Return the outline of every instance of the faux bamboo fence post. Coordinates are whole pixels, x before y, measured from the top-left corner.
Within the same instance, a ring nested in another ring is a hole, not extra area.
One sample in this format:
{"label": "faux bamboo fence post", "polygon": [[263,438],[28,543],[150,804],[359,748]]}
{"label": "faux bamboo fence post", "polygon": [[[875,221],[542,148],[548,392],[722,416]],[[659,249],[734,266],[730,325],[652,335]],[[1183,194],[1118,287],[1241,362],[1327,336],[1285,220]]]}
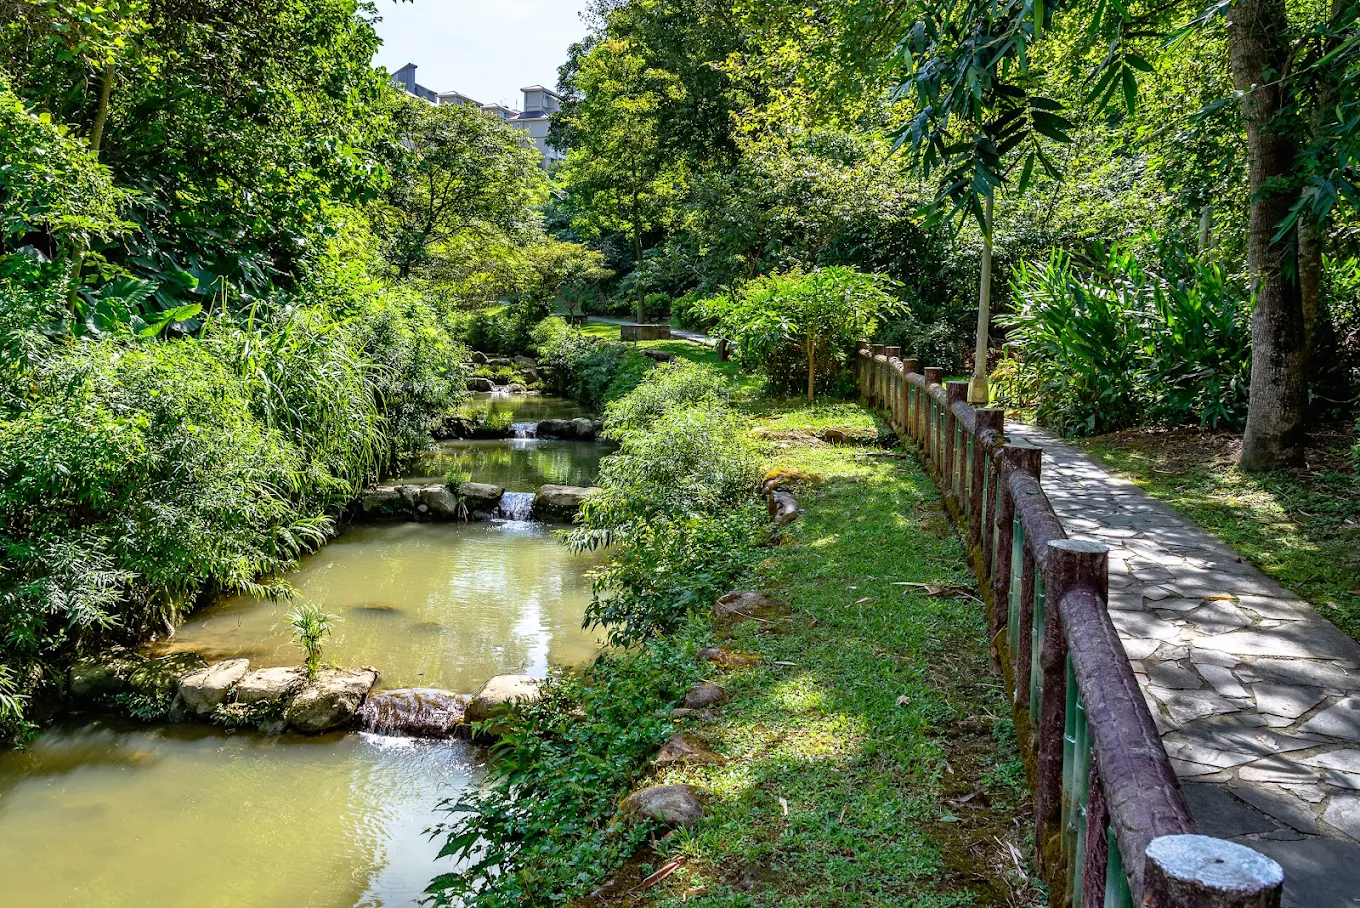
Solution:
{"label": "faux bamboo fence post", "polygon": [[965,534],[988,609],[993,655],[1009,691],[1035,794],[1035,827],[1039,862],[1057,904],[1083,908],[1279,908],[1284,874],[1276,862],[1242,845],[1195,834],[1195,825],[1108,610],[1108,549],[1099,543],[1069,539],[1041,485],[1042,449],[1005,444],[1002,411],[974,408],[966,402],[966,382],[943,384],[943,370],[900,359],[900,350],[862,342],[858,347],[855,378],[862,397],[886,413],[895,432],[916,446]]}

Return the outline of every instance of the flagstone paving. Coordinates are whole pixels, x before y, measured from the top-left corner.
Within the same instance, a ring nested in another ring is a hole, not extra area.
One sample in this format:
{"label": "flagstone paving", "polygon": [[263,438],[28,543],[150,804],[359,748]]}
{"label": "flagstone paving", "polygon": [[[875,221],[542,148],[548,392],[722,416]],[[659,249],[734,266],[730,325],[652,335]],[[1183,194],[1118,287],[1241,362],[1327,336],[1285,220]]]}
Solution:
{"label": "flagstone paving", "polygon": [[1008,425],[1010,442],[1043,447],[1042,485],[1069,535],[1099,540],[1110,547],[1110,612],[1202,833],[1240,841],[1273,857],[1286,869],[1285,907],[1360,906],[1360,646],[1315,612],[1313,607],[1265,576],[1193,522],[1064,442],[1030,426]]}

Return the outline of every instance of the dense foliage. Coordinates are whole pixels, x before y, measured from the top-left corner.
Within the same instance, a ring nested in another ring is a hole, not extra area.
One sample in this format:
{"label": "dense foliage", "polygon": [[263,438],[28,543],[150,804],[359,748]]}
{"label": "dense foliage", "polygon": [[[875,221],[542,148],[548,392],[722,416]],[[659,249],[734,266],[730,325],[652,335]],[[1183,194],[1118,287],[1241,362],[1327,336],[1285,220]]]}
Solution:
{"label": "dense foliage", "polygon": [[1093,267],[1082,267],[1060,252],[1043,262],[1016,266],[1013,282],[1019,309],[1005,321],[1018,360],[1003,364],[998,373],[998,394],[1011,404],[1036,406],[1038,419],[1071,435],[1100,434],[1140,424],[1198,424],[1211,428],[1241,427],[1246,415],[1250,352],[1250,301],[1245,288],[1235,286],[1214,263],[1180,257],[1173,249],[1151,269],[1144,268],[1129,251],[1116,248]]}

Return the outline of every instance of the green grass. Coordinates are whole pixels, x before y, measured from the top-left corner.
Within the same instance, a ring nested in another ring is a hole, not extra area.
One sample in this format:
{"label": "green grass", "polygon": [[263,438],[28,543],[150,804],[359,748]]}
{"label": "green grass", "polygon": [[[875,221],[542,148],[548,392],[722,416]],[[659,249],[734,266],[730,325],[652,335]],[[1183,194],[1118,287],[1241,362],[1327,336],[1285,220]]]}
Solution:
{"label": "green grass", "polygon": [[[1043,903],[1025,858],[1031,854],[1029,807],[1010,715],[999,681],[987,671],[985,624],[979,602],[925,597],[903,583],[973,586],[961,544],[944,514],[935,487],[912,459],[878,449],[789,439],[772,445],[773,464],[819,477],[797,493],[806,514],[762,565],[755,583],[790,605],[787,619],[735,627],[724,646],[766,656],[764,667],[717,677],[733,697],[714,719],[687,728],[729,761],[724,766],[675,769],[659,774],[664,783],[690,782],[709,794],[708,817],[693,835],[677,836],[635,871],[641,876],[683,854],[685,866],[648,892],[625,900],[669,906],[980,905]],[[846,404],[801,411],[791,406],[771,417],[795,436],[829,424],[832,410],[846,416],[845,429],[874,422],[866,411]]]}
{"label": "green grass", "polygon": [[1353,439],[1341,432],[1324,438],[1309,451],[1309,468],[1256,476],[1242,473],[1235,463],[1241,440],[1234,436],[1183,429],[1179,430],[1133,430],[1081,441],[1080,445],[1156,497],[1172,505],[1266,573],[1308,601],[1346,633],[1360,640],[1360,476],[1346,456]]}

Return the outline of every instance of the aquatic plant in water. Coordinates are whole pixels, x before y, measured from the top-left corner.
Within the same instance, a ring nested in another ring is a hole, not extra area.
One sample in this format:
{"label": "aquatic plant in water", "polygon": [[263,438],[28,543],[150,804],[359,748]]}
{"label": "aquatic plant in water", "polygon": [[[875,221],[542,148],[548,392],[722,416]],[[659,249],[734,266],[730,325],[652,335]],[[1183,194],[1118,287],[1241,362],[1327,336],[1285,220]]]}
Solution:
{"label": "aquatic plant in water", "polygon": [[315,605],[303,605],[290,614],[288,620],[296,641],[305,654],[305,665],[309,679],[315,679],[319,671],[324,639],[332,634],[332,621],[338,620],[336,616],[327,614]]}

